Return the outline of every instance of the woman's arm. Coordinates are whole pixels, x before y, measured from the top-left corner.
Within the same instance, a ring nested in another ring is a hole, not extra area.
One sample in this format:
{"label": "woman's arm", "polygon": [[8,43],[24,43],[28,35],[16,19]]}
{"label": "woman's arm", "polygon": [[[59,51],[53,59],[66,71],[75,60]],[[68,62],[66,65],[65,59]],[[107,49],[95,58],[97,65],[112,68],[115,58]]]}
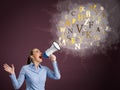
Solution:
{"label": "woman's arm", "polygon": [[13,85],[15,89],[19,89],[23,83],[25,78],[25,72],[23,66],[22,68],[19,75],[18,80],[16,77],[14,69],[14,65],[13,64],[11,68],[8,64],[4,64],[4,66],[3,66],[6,72],[7,72],[11,75],[9,75],[11,79]]}
{"label": "woman's arm", "polygon": [[61,78],[61,77],[58,67],[56,59],[56,56],[52,54],[53,55],[49,55],[51,56],[49,57],[52,62],[54,72],[48,68],[47,69],[47,76],[53,79],[56,79],[57,80]]}

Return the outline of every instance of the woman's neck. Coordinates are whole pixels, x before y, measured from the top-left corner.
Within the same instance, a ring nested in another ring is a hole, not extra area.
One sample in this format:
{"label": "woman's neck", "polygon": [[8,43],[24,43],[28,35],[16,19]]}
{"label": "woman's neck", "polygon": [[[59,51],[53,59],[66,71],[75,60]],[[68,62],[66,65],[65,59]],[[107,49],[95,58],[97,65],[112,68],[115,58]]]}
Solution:
{"label": "woman's neck", "polygon": [[33,61],[34,64],[36,69],[38,69],[40,62]]}

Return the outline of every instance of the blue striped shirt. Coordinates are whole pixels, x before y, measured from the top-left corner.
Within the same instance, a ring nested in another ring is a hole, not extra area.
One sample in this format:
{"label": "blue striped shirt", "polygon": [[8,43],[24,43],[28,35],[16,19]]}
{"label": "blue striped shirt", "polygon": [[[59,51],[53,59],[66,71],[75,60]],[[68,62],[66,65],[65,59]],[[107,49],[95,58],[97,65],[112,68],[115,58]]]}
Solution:
{"label": "blue striped shirt", "polygon": [[52,62],[52,63],[54,71],[50,70],[49,68],[45,66],[39,65],[38,69],[35,69],[35,67],[33,63],[31,63],[28,65],[24,65],[21,69],[20,74],[19,72],[19,76],[17,79],[15,74],[11,74],[10,77],[13,85],[15,89],[19,89],[22,85],[25,79],[26,83],[26,90],[45,90],[45,86],[46,78],[47,76],[51,78],[56,80],[60,79],[61,76],[59,70],[58,71],[57,61],[56,61]]}

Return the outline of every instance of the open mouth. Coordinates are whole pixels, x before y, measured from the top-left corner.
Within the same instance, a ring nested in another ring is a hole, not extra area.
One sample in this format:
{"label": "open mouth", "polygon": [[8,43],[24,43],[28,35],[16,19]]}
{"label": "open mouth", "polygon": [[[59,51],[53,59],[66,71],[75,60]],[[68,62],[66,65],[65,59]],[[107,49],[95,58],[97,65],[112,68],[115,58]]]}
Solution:
{"label": "open mouth", "polygon": [[41,59],[42,59],[42,55],[38,57],[40,58]]}

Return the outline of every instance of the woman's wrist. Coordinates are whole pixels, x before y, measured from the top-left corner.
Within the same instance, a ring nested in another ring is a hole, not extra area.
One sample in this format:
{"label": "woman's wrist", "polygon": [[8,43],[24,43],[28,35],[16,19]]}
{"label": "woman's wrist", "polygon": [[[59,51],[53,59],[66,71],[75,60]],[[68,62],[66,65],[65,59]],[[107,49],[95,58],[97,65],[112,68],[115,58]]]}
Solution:
{"label": "woman's wrist", "polygon": [[10,75],[15,74],[15,72],[11,72],[8,74],[12,74]]}
{"label": "woman's wrist", "polygon": [[52,62],[55,62],[57,60],[55,59],[51,59]]}

